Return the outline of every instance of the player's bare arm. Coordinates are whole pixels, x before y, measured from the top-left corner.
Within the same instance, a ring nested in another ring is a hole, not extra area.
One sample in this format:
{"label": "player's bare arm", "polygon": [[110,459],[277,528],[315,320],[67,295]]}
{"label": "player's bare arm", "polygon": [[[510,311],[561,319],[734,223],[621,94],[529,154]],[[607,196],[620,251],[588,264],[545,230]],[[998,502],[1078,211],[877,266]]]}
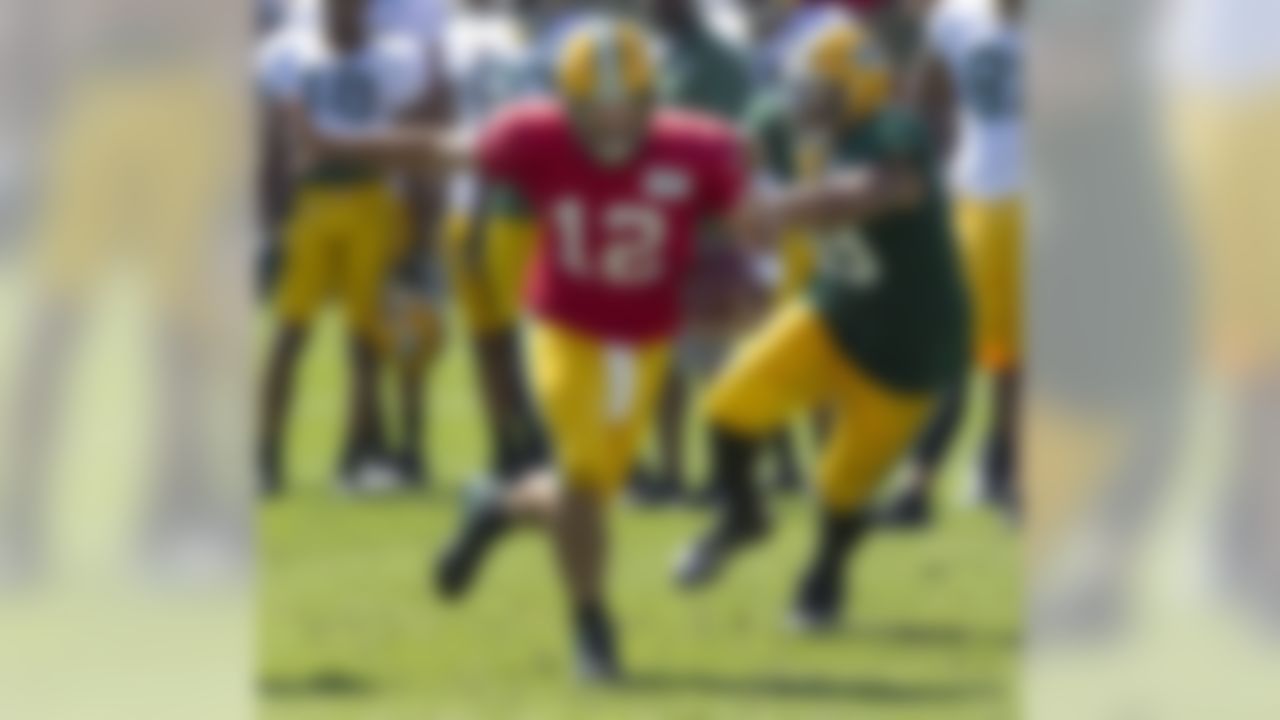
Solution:
{"label": "player's bare arm", "polygon": [[417,170],[441,175],[467,167],[471,160],[471,140],[461,133],[420,122],[357,135],[348,135],[328,132],[314,125],[301,105],[291,104],[282,108],[286,121],[293,130],[293,136],[299,139],[302,154],[311,161],[325,159],[366,163],[390,170]]}

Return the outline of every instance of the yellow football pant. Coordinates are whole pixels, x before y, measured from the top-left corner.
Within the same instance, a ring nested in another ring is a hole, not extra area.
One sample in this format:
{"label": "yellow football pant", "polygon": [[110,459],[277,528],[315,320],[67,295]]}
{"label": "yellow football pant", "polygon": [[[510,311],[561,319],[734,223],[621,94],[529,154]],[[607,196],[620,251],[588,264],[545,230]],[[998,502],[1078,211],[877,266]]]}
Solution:
{"label": "yellow football pant", "polygon": [[529,362],[533,390],[551,439],[558,468],[568,483],[603,500],[613,497],[623,486],[637,456],[646,430],[651,427],[658,400],[666,380],[670,357],[670,343],[664,340],[643,345],[616,345],[568,329],[539,321],[531,329]]}
{"label": "yellow football pant", "polygon": [[407,228],[402,202],[381,184],[342,188],[309,188],[301,193],[286,230],[286,251],[284,271],[277,297],[277,309],[283,321],[289,324],[306,324],[329,297],[339,296],[352,326],[359,335],[384,348],[388,342],[387,315],[387,278],[403,248]]}
{"label": "yellow football pant", "polygon": [[824,506],[838,513],[850,512],[864,505],[882,478],[918,436],[936,403],[933,393],[909,394],[890,389],[867,374],[836,347],[823,322],[806,301],[796,300],[774,314],[764,328],[746,342],[708,394],[708,414],[714,425],[747,437],[762,437],[779,428],[796,412],[819,405],[835,411],[835,421],[823,451],[817,477]]}
{"label": "yellow football pant", "polygon": [[1020,363],[1022,355],[1022,251],[1024,231],[1024,215],[1021,200],[1014,198],[992,201],[961,197],[956,206],[955,226],[958,233],[974,309],[976,356],[981,367],[993,371],[1005,370]]}
{"label": "yellow football pant", "polygon": [[121,270],[131,271],[159,297],[153,298],[166,312],[187,316],[190,322],[212,321],[208,312],[217,305],[219,274],[239,261],[212,234],[221,198],[239,181],[234,159],[237,143],[231,130],[240,126],[231,98],[218,91],[222,84],[189,69],[152,69],[90,74],[67,99],[67,110],[53,129],[56,139],[50,143],[47,202],[34,219],[35,240],[29,244],[37,282],[62,299],[79,304],[103,280]]}
{"label": "yellow football pant", "polygon": [[462,308],[464,320],[474,334],[483,335],[501,331],[514,326],[519,316],[525,273],[535,245],[536,229],[532,219],[515,216],[495,216],[487,219],[483,261],[477,269],[466,256],[466,246],[471,227],[470,219],[461,213],[449,217],[446,240],[452,283]]}

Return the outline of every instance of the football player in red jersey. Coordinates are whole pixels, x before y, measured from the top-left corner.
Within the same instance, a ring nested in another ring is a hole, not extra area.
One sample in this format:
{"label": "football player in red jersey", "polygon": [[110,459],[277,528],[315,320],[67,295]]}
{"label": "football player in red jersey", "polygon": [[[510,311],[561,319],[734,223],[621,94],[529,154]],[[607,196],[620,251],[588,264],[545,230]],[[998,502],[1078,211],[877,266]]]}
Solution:
{"label": "football player in red jersey", "polygon": [[[425,163],[444,171],[464,167],[476,168],[482,181],[517,189],[535,216],[538,238],[526,285],[526,301],[533,317],[528,350],[531,383],[553,447],[553,466],[505,485],[477,485],[469,495],[462,528],[440,558],[435,581],[448,598],[464,594],[495,540],[517,524],[539,524],[554,538],[574,610],[575,642],[580,671],[586,679],[610,680],[620,672],[603,591],[607,502],[622,488],[653,415],[668,369],[671,342],[680,322],[685,281],[693,259],[696,230],[701,224],[736,212],[749,184],[745,151],[733,130],[711,118],[655,107],[656,61],[651,40],[630,22],[603,19],[577,26],[562,42],[554,71],[560,99],[531,101],[508,108],[487,124],[478,138],[451,138],[439,133],[394,132],[356,138],[321,133],[312,128],[306,136],[314,153],[392,164]],[[484,236],[476,233],[470,254],[478,265],[484,259]]]}
{"label": "football player in red jersey", "polygon": [[625,22],[605,22],[583,26],[566,39],[555,70],[561,101],[534,101],[509,108],[483,131],[474,158],[486,179],[516,188],[532,207],[539,227],[539,242],[528,279],[527,300],[534,317],[528,350],[532,386],[551,439],[555,469],[534,473],[504,491],[476,491],[460,533],[440,559],[437,580],[441,592],[454,597],[465,591],[492,541],[519,522],[545,526],[554,538],[574,607],[575,641],[581,674],[590,679],[609,679],[619,673],[612,628],[603,596],[607,503],[623,487],[652,418],[667,375],[673,338],[679,326],[685,277],[692,261],[697,226],[735,209],[747,185],[745,154],[733,131],[710,118],[654,108],[655,61],[645,33]]}

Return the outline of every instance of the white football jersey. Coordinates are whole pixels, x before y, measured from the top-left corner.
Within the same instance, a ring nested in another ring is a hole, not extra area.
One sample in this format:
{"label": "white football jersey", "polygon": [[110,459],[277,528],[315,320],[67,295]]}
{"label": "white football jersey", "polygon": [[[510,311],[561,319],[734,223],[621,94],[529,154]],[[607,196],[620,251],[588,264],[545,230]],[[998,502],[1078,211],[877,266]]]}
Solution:
{"label": "white football jersey", "polygon": [[267,39],[259,51],[257,72],[264,95],[277,101],[302,101],[317,128],[339,135],[356,135],[383,130],[393,126],[402,114],[425,93],[427,68],[418,44],[400,36],[379,36],[357,52],[345,54],[335,51],[317,31],[286,27]]}
{"label": "white football jersey", "polygon": [[959,111],[957,143],[950,164],[950,178],[953,189],[966,196],[989,199],[1003,198],[1021,192],[1024,176],[1024,121],[1023,98],[1024,41],[1022,29],[1002,17],[996,0],[941,0],[931,14],[928,29],[928,41],[933,51],[945,61],[958,99]]}

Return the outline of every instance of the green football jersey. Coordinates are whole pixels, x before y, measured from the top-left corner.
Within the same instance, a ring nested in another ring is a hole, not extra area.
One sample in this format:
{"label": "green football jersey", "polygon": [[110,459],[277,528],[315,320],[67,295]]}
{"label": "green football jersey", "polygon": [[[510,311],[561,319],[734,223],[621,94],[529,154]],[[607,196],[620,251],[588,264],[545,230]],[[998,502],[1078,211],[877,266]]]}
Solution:
{"label": "green football jersey", "polygon": [[830,172],[884,161],[907,162],[926,177],[929,188],[925,201],[917,207],[884,215],[864,224],[814,231],[818,263],[808,294],[841,349],[860,366],[886,384],[905,391],[933,390],[962,376],[970,354],[968,303],[951,230],[948,205],[923,126],[903,110],[887,109],[853,127],[823,146],[822,167],[812,168],[813,160],[806,161],[806,143],[790,124],[785,104],[773,97],[753,109],[750,126],[763,168],[783,183],[816,172]]}

